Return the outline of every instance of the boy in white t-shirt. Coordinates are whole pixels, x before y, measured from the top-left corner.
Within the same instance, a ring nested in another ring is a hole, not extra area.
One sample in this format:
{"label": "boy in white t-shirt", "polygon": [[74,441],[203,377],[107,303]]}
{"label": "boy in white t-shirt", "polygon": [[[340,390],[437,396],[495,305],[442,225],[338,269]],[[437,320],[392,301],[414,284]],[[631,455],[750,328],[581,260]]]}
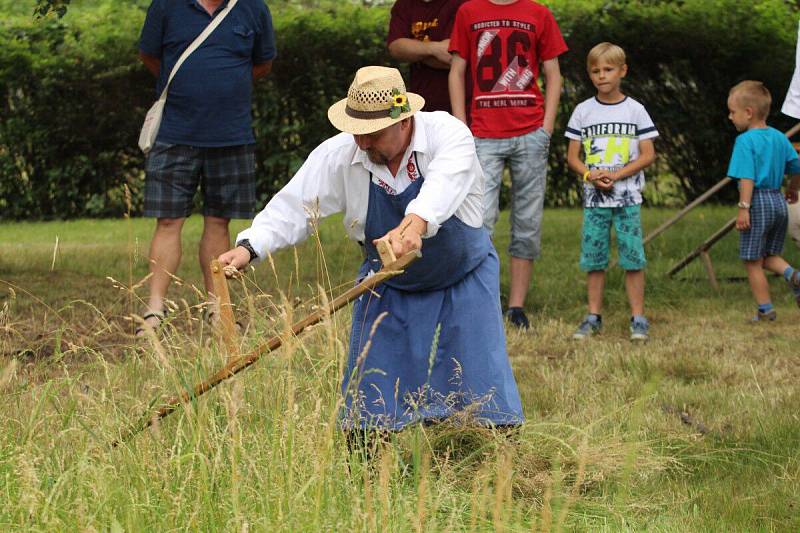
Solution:
{"label": "boy in white t-shirt", "polygon": [[652,164],[655,159],[653,140],[659,134],[643,105],[620,92],[620,84],[627,71],[625,53],[620,47],[610,43],[600,43],[588,53],[587,66],[590,78],[597,90],[597,96],[580,103],[575,109],[567,125],[566,137],[570,139],[568,150],[568,166],[583,177],[584,185],[584,214],[580,266],[582,271],[587,272],[588,313],[573,335],[574,339],[583,339],[599,331],[603,325],[601,316],[605,278],[609,255],[610,231],[612,222],[616,231],[620,266],[626,271],[625,284],[631,310],[631,341],[644,341],[648,339],[649,324],[644,315],[645,258],[640,217],[644,179],[643,169]]}

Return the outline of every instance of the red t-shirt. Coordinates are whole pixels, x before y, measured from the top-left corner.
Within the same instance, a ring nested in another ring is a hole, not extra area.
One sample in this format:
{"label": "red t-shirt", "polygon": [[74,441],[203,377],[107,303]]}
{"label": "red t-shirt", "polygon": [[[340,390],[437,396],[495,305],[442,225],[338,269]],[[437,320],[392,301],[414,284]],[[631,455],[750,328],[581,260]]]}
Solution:
{"label": "red t-shirt", "polygon": [[[397,0],[392,9],[391,14],[387,45],[399,38],[409,38],[424,41],[440,41],[449,38],[452,29],[456,11],[466,0],[434,0],[427,2],[420,0]],[[448,88],[448,70],[432,68],[420,62],[411,64],[409,90],[422,96],[427,100],[423,110],[430,111],[442,110],[450,112],[450,104]]]}
{"label": "red t-shirt", "polygon": [[542,126],[544,112],[543,95],[537,83],[540,63],[557,57],[568,49],[552,14],[548,8],[530,0],[518,0],[512,4],[500,5],[487,0],[470,0],[457,11],[449,48],[467,61],[472,83],[471,116],[471,130],[476,137],[505,138],[522,135]]}

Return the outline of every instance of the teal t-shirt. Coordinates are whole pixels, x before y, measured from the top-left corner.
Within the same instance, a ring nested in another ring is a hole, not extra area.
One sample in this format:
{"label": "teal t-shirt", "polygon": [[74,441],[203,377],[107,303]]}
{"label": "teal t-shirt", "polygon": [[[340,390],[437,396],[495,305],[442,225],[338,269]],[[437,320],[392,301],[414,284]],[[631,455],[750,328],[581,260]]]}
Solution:
{"label": "teal t-shirt", "polygon": [[749,130],[737,136],[728,170],[728,176],[737,179],[750,179],[754,181],[756,189],[780,189],[785,175],[790,174],[800,174],[800,163],[796,152],[786,136],[775,128],[769,127]]}

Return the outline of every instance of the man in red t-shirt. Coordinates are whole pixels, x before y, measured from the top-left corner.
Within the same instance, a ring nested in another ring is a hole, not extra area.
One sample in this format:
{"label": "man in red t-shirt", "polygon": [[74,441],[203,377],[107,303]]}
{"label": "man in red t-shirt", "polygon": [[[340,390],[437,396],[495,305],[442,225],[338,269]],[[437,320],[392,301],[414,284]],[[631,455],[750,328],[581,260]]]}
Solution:
{"label": "man in red t-shirt", "polygon": [[429,112],[439,110],[451,112],[448,90],[448,73],[450,66],[451,56],[448,50],[450,34],[456,11],[465,0],[397,0],[392,9],[387,44],[391,56],[397,60],[410,63],[410,90],[423,96],[426,102],[424,109]]}
{"label": "man in red t-shirt", "polygon": [[[451,34],[449,50],[452,55],[449,83],[452,113],[466,123],[467,81],[472,90],[470,126],[474,136],[479,159],[485,175],[484,206],[484,224],[491,232],[498,217],[499,195],[504,167],[509,164],[512,179],[510,265],[510,287],[507,315],[511,323],[524,329],[530,325],[523,309],[534,261],[540,256],[541,226],[549,144],[555,121],[562,83],[558,58],[568,49],[551,12],[545,7],[530,0],[471,0],[459,7]],[[538,85],[540,64],[546,87],[544,97]]]}

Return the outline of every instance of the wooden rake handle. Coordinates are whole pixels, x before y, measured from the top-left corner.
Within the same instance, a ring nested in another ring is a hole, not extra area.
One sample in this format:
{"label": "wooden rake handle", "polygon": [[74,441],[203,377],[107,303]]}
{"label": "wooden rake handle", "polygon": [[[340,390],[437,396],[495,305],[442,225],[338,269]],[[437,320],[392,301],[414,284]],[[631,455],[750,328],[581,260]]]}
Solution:
{"label": "wooden rake handle", "polygon": [[[247,354],[231,358],[228,363],[205,380],[195,385],[191,392],[185,391],[169,398],[153,413],[144,420],[136,424],[119,439],[113,442],[111,446],[116,447],[122,443],[175,411],[179,405],[188,403],[258,361],[262,356],[279,348],[283,342],[280,336],[274,336]],[[292,325],[291,332],[295,336],[356,299],[361,295],[372,290],[381,283],[402,273],[405,268],[421,256],[420,251],[412,251],[385,266],[381,270],[345,292],[308,316]]]}

